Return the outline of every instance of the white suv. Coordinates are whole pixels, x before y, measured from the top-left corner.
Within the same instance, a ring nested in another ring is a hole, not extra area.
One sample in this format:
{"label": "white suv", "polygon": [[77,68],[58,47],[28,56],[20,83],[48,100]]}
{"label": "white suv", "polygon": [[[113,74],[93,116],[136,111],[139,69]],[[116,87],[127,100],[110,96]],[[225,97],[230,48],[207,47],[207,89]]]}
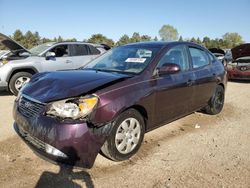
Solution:
{"label": "white suv", "polygon": [[108,46],[100,44],[94,44],[79,42],[52,42],[39,45],[29,50],[26,49],[16,42],[10,38],[0,33],[0,43],[11,51],[7,56],[0,60],[0,90],[10,90],[13,94],[17,95],[20,89],[29,81],[33,74],[40,72],[53,71],[72,69],[76,69],[82,67],[87,63],[101,54],[109,50]]}

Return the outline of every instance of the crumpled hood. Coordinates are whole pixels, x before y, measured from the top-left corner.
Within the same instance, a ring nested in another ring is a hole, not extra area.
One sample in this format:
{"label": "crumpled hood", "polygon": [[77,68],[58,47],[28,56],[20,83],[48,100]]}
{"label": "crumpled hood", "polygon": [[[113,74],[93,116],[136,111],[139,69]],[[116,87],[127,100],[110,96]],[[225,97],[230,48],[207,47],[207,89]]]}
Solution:
{"label": "crumpled hood", "polygon": [[231,49],[232,55],[234,60],[238,59],[239,58],[246,57],[250,57],[250,43],[247,43],[237,46],[236,47]]}
{"label": "crumpled hood", "polygon": [[36,74],[24,88],[22,91],[23,94],[27,95],[32,98],[44,103],[63,99],[83,95],[91,91],[98,89],[99,87],[103,87],[108,86],[115,83],[123,80],[129,77],[128,75],[122,74],[103,72],[91,70],[74,70],[70,71],[65,71],[49,72]]}
{"label": "crumpled hood", "polygon": [[30,53],[29,51],[15,41],[7,36],[1,33],[0,34],[0,43],[9,49],[9,50],[14,52],[17,51],[27,52]]}

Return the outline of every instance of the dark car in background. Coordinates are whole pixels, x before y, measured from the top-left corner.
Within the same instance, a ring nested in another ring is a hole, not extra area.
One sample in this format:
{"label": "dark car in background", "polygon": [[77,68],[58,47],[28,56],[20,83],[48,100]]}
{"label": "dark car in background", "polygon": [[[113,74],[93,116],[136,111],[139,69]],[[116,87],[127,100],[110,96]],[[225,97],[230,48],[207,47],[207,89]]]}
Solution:
{"label": "dark car in background", "polygon": [[56,162],[89,168],[93,166],[96,156],[100,152],[108,158],[115,161],[120,161],[128,159],[138,151],[144,137],[144,133],[201,109],[208,114],[218,114],[223,108],[227,78],[224,66],[205,48],[195,44],[186,42],[146,42],[130,44],[115,48],[94,60],[81,69],[72,71],[62,71],[36,74],[21,91],[14,104],[13,112],[15,121],[14,128],[19,136],[37,153],[41,156]]}
{"label": "dark car in background", "polygon": [[230,60],[228,60],[227,64],[228,78],[230,79],[249,80],[250,80],[250,43],[246,43],[241,45],[234,47],[236,48],[231,49],[231,53],[232,59]]}

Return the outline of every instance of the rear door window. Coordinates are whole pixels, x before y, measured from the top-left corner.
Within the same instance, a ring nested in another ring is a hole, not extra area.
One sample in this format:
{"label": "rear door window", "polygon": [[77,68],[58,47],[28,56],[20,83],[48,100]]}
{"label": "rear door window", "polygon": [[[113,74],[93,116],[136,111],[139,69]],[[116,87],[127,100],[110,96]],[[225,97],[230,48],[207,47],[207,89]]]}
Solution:
{"label": "rear door window", "polygon": [[189,47],[189,49],[192,60],[193,67],[194,69],[199,68],[205,66],[209,64],[209,58],[206,52],[200,49],[192,47]]}
{"label": "rear door window", "polygon": [[93,46],[92,45],[88,45],[89,49],[91,55],[96,55],[100,54],[100,51]]}
{"label": "rear door window", "polygon": [[81,56],[88,55],[88,49],[87,45],[81,44],[73,44],[72,47],[72,56]]}

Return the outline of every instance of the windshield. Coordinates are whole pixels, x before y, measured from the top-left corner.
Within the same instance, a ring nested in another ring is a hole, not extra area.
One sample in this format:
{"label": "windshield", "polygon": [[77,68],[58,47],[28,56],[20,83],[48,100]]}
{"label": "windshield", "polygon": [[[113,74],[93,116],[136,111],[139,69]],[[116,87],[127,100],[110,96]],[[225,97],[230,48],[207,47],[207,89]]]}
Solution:
{"label": "windshield", "polygon": [[146,67],[151,61],[159,50],[159,48],[153,47],[128,46],[121,46],[123,47],[118,47],[111,50],[106,53],[93,61],[86,65],[83,69],[93,69],[101,71],[108,71],[117,72],[128,73],[137,74],[143,71]]}
{"label": "windshield", "polygon": [[39,55],[40,54],[52,46],[54,43],[44,43],[46,44],[42,44],[32,48],[28,51],[30,51],[32,55]]}

